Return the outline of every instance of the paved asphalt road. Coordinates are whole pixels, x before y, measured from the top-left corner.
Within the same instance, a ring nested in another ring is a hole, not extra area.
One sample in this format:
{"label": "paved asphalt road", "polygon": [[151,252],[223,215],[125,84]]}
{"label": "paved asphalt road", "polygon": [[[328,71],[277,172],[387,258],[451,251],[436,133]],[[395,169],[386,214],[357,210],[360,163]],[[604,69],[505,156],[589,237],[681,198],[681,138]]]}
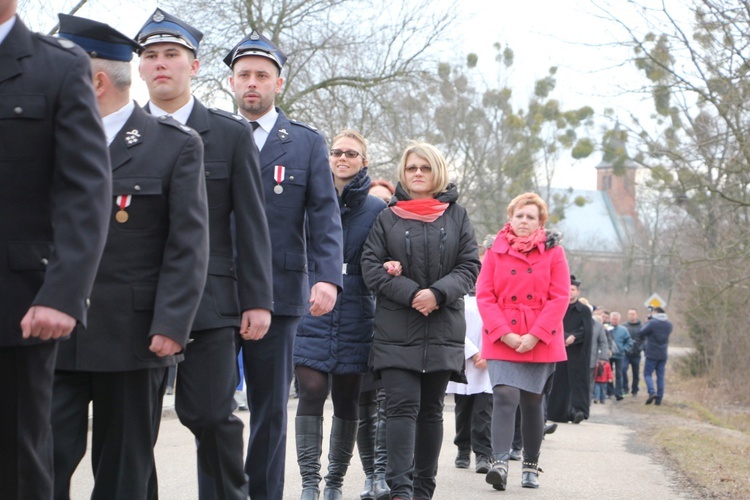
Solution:
{"label": "paved asphalt road", "polygon": [[[541,487],[537,490],[520,488],[520,462],[511,462],[508,488],[506,492],[497,492],[484,482],[484,476],[474,472],[473,468],[461,470],[453,466],[456,450],[452,442],[454,431],[453,396],[446,396],[445,431],[434,500],[521,498],[550,499],[619,499],[646,498],[659,500],[686,498],[665,466],[649,457],[648,451],[636,442],[634,431],[616,423],[613,416],[617,409],[615,404],[593,405],[591,418],[579,425],[561,424],[556,433],[548,436],[543,444],[540,465],[545,471],[540,477]],[[161,500],[197,500],[194,446],[192,435],[179,423],[172,410],[173,398],[166,395],[164,416],[156,452]],[[285,499],[297,500],[301,489],[294,445],[294,418],[297,400],[290,400]],[[89,498],[93,482],[90,470],[90,461],[88,453],[74,477],[71,493],[72,500],[81,500]],[[364,478],[355,448],[355,455],[344,485],[344,499],[358,500]],[[329,429],[332,409],[329,401],[326,407],[326,433]],[[248,426],[248,412],[237,412]],[[324,441],[324,470],[326,466],[327,441]]]}

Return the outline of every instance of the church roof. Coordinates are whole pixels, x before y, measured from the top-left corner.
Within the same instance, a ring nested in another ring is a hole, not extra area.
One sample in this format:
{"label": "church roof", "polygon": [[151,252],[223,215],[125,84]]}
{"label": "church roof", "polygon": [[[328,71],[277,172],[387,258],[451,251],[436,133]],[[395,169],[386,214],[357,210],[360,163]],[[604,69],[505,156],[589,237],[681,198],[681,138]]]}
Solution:
{"label": "church roof", "polygon": [[[635,230],[636,222],[632,216],[618,216],[608,195],[605,191],[551,188],[550,201],[556,196],[566,196],[568,201],[564,210],[565,219],[553,224],[548,224],[550,228],[561,231],[563,235],[563,246],[570,251],[588,253],[621,253],[628,243]],[[572,203],[577,197],[585,198],[586,202],[582,207]]]}

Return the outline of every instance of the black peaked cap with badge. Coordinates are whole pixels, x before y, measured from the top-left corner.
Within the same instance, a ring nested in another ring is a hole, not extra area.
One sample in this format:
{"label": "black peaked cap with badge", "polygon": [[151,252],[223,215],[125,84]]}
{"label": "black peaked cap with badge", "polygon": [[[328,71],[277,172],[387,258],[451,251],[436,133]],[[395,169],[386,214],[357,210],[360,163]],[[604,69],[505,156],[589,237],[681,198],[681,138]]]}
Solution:
{"label": "black peaked cap with badge", "polygon": [[156,43],[176,43],[184,46],[192,50],[197,58],[199,45],[203,37],[203,33],[187,23],[161,9],[157,8],[140,30],[135,38],[138,42],[144,46]]}
{"label": "black peaked cap with badge", "polygon": [[128,62],[132,60],[134,52],[138,52],[144,48],[135,41],[106,24],[97,21],[65,14],[58,14],[60,23],[59,36],[77,44],[92,57],[116,61]]}
{"label": "black peaked cap with badge", "polygon": [[281,71],[288,57],[270,40],[256,30],[252,30],[250,34],[245,37],[236,45],[229,52],[223,60],[223,61],[229,68],[233,68],[235,61],[241,57],[250,56],[256,56],[265,57],[273,61]]}

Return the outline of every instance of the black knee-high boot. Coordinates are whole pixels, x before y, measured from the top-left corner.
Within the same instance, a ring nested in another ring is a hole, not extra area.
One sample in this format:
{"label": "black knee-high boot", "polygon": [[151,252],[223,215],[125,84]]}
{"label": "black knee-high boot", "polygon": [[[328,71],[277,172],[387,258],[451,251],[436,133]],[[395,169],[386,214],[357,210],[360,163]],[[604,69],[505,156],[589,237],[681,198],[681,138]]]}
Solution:
{"label": "black knee-high boot", "polygon": [[325,477],[326,484],[323,496],[324,500],[343,500],[342,488],[343,480],[351,460],[357,432],[358,424],[357,420],[350,421],[340,419],[334,416],[332,422],[332,426],[328,459],[328,473]]}
{"label": "black knee-high boot", "polygon": [[302,479],[302,491],[300,500],[319,500],[319,484],[321,480],[320,471],[321,464],[320,459],[322,452],[323,416],[297,416],[295,420],[297,459]]}
{"label": "black knee-high boot", "polygon": [[373,402],[368,404],[360,404],[359,412],[361,417],[359,424],[357,435],[357,446],[364,473],[366,477],[365,482],[364,489],[360,494],[360,500],[375,500],[373,488],[374,472],[376,428],[377,418],[377,405]]}
{"label": "black knee-high boot", "polygon": [[373,493],[376,500],[388,500],[390,497],[390,489],[385,479],[387,460],[386,433],[386,404],[384,395],[382,389],[378,391],[377,405],[374,459]]}

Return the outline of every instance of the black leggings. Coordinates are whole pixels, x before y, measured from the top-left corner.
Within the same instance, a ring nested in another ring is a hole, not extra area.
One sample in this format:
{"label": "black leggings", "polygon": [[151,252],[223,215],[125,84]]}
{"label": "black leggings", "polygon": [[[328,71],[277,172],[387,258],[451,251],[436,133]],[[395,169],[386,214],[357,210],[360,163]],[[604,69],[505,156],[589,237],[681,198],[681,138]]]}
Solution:
{"label": "black leggings", "polygon": [[[303,366],[295,366],[295,372],[299,387],[299,400],[297,412],[297,416],[323,416],[324,406],[329,391],[329,374]],[[363,374],[355,374],[335,375],[331,376],[331,394],[335,416],[340,419],[349,421],[358,420],[359,395]]]}
{"label": "black leggings", "polygon": [[544,394],[536,394],[506,385],[496,385],[493,389],[492,439],[493,455],[500,456],[509,452],[512,444],[516,417],[516,410],[520,402],[521,416],[521,429],[524,451],[524,458],[537,459],[539,454],[543,435],[544,423],[543,408],[542,404]]}

